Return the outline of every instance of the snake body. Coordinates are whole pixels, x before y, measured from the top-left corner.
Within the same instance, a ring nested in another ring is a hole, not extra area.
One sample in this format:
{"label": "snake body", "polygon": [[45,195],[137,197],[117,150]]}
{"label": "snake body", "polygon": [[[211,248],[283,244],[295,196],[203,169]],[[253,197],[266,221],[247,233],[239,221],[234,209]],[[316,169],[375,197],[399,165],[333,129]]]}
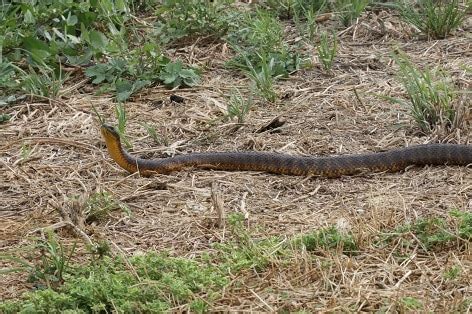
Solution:
{"label": "snake body", "polygon": [[472,163],[472,146],[455,144],[426,144],[396,149],[384,152],[322,157],[304,157],[268,152],[219,152],[195,153],[167,158],[151,160],[134,157],[122,147],[119,135],[112,126],[102,125],[101,132],[105,140],[108,151],[113,160],[120,166],[131,173],[139,172],[142,176],[148,176],[155,173],[165,174],[187,168],[199,168],[221,170],[250,171],[259,171],[277,174],[308,176],[314,176],[337,177],[345,175],[352,175],[363,171],[378,172],[387,171],[392,172],[401,170],[411,165],[423,166],[428,165],[459,165],[466,166]]}

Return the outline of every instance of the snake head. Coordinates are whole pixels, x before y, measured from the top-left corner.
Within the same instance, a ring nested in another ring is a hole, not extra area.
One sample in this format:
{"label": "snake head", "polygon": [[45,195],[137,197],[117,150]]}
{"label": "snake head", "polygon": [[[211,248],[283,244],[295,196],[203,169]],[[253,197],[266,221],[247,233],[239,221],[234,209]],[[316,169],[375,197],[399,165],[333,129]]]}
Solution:
{"label": "snake head", "polygon": [[108,125],[106,124],[102,124],[101,128],[101,132],[102,136],[106,139],[110,138],[110,137],[118,141],[120,141],[120,137],[118,133],[113,126]]}

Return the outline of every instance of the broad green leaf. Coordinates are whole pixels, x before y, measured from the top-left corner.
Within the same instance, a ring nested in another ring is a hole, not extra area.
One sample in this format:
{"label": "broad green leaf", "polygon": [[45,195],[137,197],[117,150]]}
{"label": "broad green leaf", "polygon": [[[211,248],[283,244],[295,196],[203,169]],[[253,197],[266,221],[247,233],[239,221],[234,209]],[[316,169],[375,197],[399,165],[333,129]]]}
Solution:
{"label": "broad green leaf", "polygon": [[118,102],[123,102],[127,100],[130,97],[133,92],[133,84],[128,80],[122,79],[116,82],[116,90],[117,94],[116,98]]}
{"label": "broad green leaf", "polygon": [[123,102],[127,100],[132,94],[138,91],[144,87],[150,84],[152,82],[145,80],[138,80],[132,83],[130,81],[126,80],[120,80],[116,82],[116,90],[117,94],[116,98],[118,102]]}
{"label": "broad green leaf", "polygon": [[45,59],[47,59],[50,55],[49,51],[42,50],[36,49],[34,49],[30,51],[30,54],[34,61],[35,61],[41,64],[44,63]]}
{"label": "broad green leaf", "polygon": [[47,52],[51,51],[49,49],[49,46],[44,42],[35,38],[31,37],[26,37],[23,39],[23,43],[27,51],[38,50],[42,50]]}
{"label": "broad green leaf", "polygon": [[94,78],[92,82],[94,84],[98,84],[106,80],[107,77],[108,67],[106,64],[97,64],[86,69],[85,72],[86,76],[91,77],[89,78]]}
{"label": "broad green leaf", "polygon": [[78,17],[75,15],[71,15],[70,12],[68,18],[67,16],[66,24],[69,26],[73,26],[77,24],[78,22]]}
{"label": "broad green leaf", "polygon": [[24,22],[27,24],[33,24],[37,21],[36,20],[34,16],[30,10],[27,10],[25,14],[24,15]]}
{"label": "broad green leaf", "polygon": [[90,31],[89,36],[90,43],[92,46],[93,47],[100,50],[104,50],[108,42],[108,40],[104,34],[98,31]]}
{"label": "broad green leaf", "polygon": [[0,114],[0,123],[2,123],[10,120],[11,116],[7,114]]}

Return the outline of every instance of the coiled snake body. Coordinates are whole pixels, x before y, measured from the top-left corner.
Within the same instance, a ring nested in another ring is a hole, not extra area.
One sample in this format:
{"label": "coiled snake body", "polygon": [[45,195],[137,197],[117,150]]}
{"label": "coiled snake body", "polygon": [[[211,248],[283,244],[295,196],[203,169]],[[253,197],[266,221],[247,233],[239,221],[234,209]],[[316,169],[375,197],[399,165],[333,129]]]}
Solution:
{"label": "coiled snake body", "polygon": [[267,152],[220,152],[196,153],[161,159],[151,160],[134,157],[121,147],[120,137],[113,127],[106,125],[102,125],[101,132],[105,140],[108,151],[114,161],[120,166],[131,173],[138,172],[142,175],[147,176],[156,173],[164,174],[184,169],[189,167],[222,170],[255,171],[261,171],[278,174],[309,176],[316,176],[337,177],[345,175],[352,175],[364,171],[376,172],[387,171],[392,172],[401,170],[411,165],[467,165],[472,164],[472,146],[468,145],[444,144],[432,144],[420,145],[397,149],[384,152],[322,157],[303,157]]}

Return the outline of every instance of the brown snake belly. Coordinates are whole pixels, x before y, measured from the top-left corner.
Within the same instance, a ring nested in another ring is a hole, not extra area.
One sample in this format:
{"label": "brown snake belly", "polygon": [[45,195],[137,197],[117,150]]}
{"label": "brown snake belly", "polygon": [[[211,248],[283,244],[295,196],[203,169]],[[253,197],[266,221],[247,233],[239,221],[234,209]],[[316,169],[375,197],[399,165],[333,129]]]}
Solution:
{"label": "brown snake belly", "polygon": [[108,150],[112,158],[123,168],[132,173],[138,172],[142,175],[147,176],[156,173],[164,174],[189,168],[198,168],[222,170],[247,171],[260,171],[277,174],[312,176],[338,177],[344,175],[352,175],[363,171],[376,172],[387,171],[391,172],[401,170],[411,165],[423,166],[428,165],[459,165],[466,166],[472,163],[472,145],[446,144],[432,144],[420,145],[397,149],[384,152],[321,157],[304,157],[268,152],[219,152],[197,153],[153,160],[138,158],[131,155],[122,147],[117,132],[111,127],[104,125],[101,130],[106,142]]}

